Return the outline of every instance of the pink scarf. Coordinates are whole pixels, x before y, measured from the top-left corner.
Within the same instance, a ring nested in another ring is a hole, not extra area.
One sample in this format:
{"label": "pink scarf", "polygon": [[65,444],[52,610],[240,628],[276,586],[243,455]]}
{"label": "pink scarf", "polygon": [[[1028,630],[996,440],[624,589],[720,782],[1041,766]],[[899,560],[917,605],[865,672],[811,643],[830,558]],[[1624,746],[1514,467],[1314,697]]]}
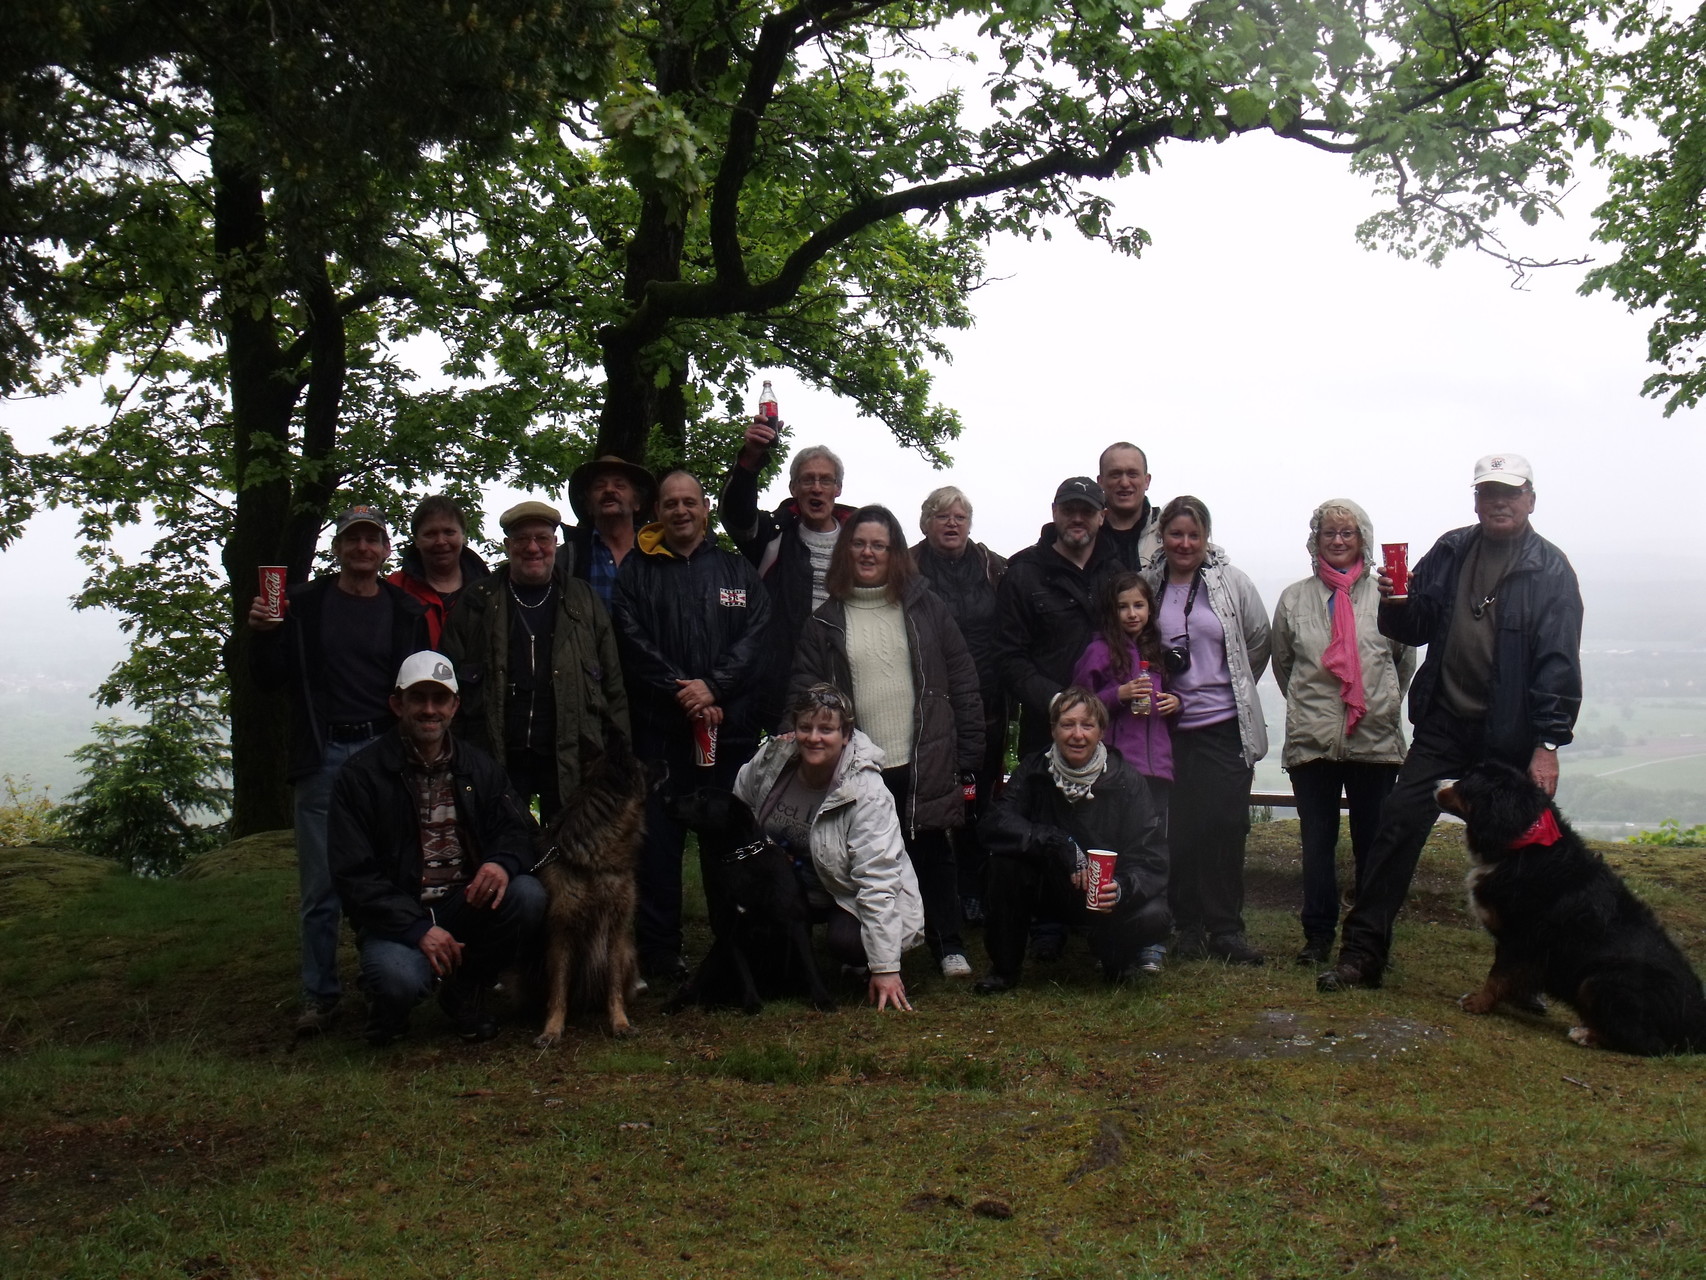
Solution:
{"label": "pink scarf", "polygon": [[1340,696],[1346,708],[1346,735],[1351,736],[1367,710],[1355,619],[1349,588],[1362,576],[1364,566],[1361,561],[1341,572],[1323,561],[1319,561],[1318,576],[1333,592],[1331,604],[1331,638],[1323,657],[1322,665],[1341,680]]}

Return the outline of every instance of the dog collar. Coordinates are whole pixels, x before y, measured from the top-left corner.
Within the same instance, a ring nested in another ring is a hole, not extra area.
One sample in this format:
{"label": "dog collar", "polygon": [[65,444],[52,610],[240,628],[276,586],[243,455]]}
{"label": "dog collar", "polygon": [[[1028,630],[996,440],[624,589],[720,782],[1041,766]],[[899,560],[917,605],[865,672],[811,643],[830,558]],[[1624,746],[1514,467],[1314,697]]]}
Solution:
{"label": "dog collar", "polygon": [[1562,837],[1562,833],[1549,806],[1528,829],[1510,843],[1509,848],[1514,849],[1532,846],[1550,846],[1558,842]]}

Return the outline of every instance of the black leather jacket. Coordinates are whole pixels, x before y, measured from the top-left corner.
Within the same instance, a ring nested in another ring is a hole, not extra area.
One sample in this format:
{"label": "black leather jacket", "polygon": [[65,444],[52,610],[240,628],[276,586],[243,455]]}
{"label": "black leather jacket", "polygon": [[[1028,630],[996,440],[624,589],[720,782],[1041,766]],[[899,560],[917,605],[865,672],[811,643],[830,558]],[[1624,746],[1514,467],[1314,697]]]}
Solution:
{"label": "black leather jacket", "polygon": [[[1498,591],[1497,632],[1487,718],[1487,745],[1490,754],[1525,769],[1539,743],[1569,744],[1582,698],[1580,647],[1583,607],[1576,575],[1564,554],[1530,528],[1524,533],[1515,558]],[[1430,646],[1409,692],[1410,719],[1417,724],[1434,709],[1457,595],[1459,573],[1482,532],[1477,524],[1446,532],[1411,571],[1407,602],[1381,604],[1378,617],[1381,634],[1408,644]]]}

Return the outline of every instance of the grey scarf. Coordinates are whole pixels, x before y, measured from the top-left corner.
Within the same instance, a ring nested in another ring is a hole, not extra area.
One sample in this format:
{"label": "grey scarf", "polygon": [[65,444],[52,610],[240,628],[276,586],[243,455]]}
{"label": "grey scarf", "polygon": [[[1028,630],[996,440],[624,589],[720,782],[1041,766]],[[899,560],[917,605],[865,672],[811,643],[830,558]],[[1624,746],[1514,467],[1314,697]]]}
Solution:
{"label": "grey scarf", "polygon": [[1094,798],[1092,787],[1106,769],[1107,763],[1107,752],[1105,743],[1099,743],[1090,759],[1082,768],[1075,768],[1067,764],[1060,755],[1058,746],[1051,746],[1048,753],[1048,765],[1050,774],[1055,784],[1071,803]]}

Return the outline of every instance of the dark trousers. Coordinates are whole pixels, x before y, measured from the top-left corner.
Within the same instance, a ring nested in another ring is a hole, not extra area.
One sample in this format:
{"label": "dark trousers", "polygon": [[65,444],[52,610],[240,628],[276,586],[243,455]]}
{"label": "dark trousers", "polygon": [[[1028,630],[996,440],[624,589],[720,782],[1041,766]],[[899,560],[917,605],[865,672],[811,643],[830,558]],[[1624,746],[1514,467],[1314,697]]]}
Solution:
{"label": "dark trousers", "polygon": [[525,808],[536,796],[539,801],[541,827],[549,827],[562,807],[557,759],[554,753],[525,748],[507,747],[505,753],[505,768],[511,784]]}
{"label": "dark trousers", "polygon": [[1135,963],[1140,948],[1165,941],[1173,925],[1167,905],[1159,896],[1146,902],[1120,902],[1111,913],[1090,912],[1085,905],[1084,892],[1072,885],[1069,870],[1052,858],[995,856],[990,858],[984,939],[994,974],[1017,984],[1024,959],[1029,923],[1034,911],[1067,923],[1085,925],[1092,953],[1111,979]]}
{"label": "dark trousers", "polygon": [[1303,877],[1302,926],[1306,939],[1331,943],[1337,930],[1339,908],[1336,857],[1340,828],[1340,796],[1347,797],[1355,874],[1353,884],[1361,881],[1379,825],[1382,802],[1392,790],[1400,766],[1393,764],[1322,760],[1292,766],[1289,772],[1299,820]]}
{"label": "dark trousers", "polygon": [[683,857],[687,831],[664,811],[665,801],[705,786],[731,791],[737,774],[756,749],[756,743],[719,736],[716,761],[711,767],[697,765],[692,729],[683,718],[679,734],[668,735],[646,732],[637,738],[636,755],[650,766],[654,777],[668,775],[649,792],[646,809],[646,827],[637,870],[636,946],[643,972],[671,968],[682,953]]}
{"label": "dark trousers", "polygon": [[1173,738],[1174,780],[1167,814],[1170,853],[1169,902],[1180,932],[1201,928],[1211,937],[1243,933],[1244,867],[1253,768],[1244,764],[1237,717],[1194,730],[1176,730]]}
{"label": "dark trousers", "polygon": [[926,942],[933,956],[939,960],[944,954],[964,952],[958,882],[954,849],[945,831],[932,829],[910,832],[907,817],[913,778],[911,765],[882,770],[882,778],[894,799],[907,852],[916,873],[925,915]]}
{"label": "dark trousers", "polygon": [[[1442,779],[1453,778],[1488,757],[1484,725],[1435,710],[1415,727],[1413,742],[1393,788],[1381,806],[1379,827],[1357,885],[1355,904],[1344,920],[1340,960],[1354,962],[1371,978],[1383,973],[1390,951],[1394,921],[1407,896],[1419,855],[1440,813],[1434,794]],[[1525,769],[1529,761],[1506,760]]]}
{"label": "dark trousers", "polygon": [[1004,778],[1007,722],[1002,720],[986,720],[986,755],[974,776],[977,788],[976,804],[968,807],[965,826],[951,833],[955,853],[959,893],[962,898],[984,898],[988,858],[977,832],[977,827],[993,802],[997,787]]}

